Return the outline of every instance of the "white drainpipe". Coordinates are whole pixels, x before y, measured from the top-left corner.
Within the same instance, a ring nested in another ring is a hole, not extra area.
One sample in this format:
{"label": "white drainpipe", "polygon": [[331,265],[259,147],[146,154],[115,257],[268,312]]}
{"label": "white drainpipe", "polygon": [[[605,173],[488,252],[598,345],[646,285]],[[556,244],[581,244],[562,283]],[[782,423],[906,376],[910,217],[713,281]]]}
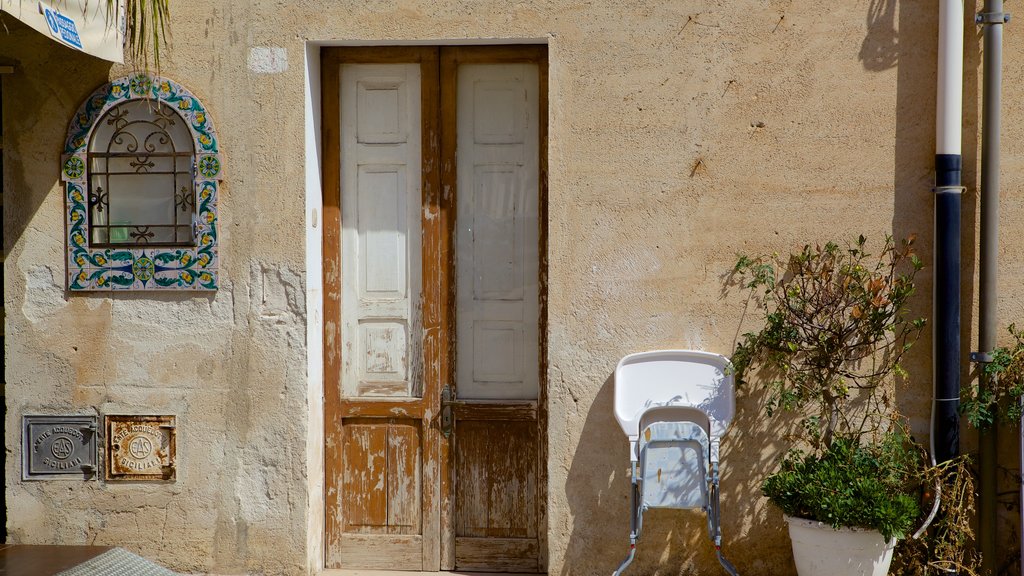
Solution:
{"label": "white drainpipe", "polygon": [[963,73],[964,11],[963,0],[940,0],[938,62],[936,144],[936,154],[961,154],[962,127],[962,85]]}

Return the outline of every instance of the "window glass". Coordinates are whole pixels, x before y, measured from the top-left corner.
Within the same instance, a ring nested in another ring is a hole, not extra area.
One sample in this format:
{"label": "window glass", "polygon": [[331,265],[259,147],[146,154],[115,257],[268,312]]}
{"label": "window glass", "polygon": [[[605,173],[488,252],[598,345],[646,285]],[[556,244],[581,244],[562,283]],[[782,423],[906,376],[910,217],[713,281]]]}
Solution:
{"label": "window glass", "polygon": [[195,192],[193,186],[193,165],[195,152],[190,131],[180,116],[168,106],[157,101],[133,100],[113,106],[99,121],[90,140],[88,156],[89,176],[90,246],[138,245],[187,246],[194,245]]}

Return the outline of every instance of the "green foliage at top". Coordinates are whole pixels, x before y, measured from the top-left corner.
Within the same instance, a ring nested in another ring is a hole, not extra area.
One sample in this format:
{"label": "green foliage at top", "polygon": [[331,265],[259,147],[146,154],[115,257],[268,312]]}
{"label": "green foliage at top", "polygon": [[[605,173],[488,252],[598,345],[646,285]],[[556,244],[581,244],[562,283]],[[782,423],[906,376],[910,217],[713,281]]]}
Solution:
{"label": "green foliage at top", "polygon": [[[129,56],[136,66],[140,64],[148,71],[151,53],[155,68],[159,72],[160,64],[160,49],[167,44],[167,30],[170,0],[125,0],[125,35]],[[108,15],[113,20],[107,25],[120,25],[117,21],[117,0],[106,0]]]}
{"label": "green foliage at top", "polygon": [[1024,331],[1017,330],[1016,325],[1010,324],[1008,331],[1013,339],[1013,344],[1008,347],[1000,347],[994,350],[992,361],[983,365],[983,372],[989,382],[988,387],[982,387],[976,379],[962,389],[961,412],[970,424],[978,428],[986,428],[997,422],[1018,424],[1022,414],[1021,398],[1024,393]]}
{"label": "green foliage at top", "polygon": [[766,479],[762,485],[762,492],[785,513],[791,516],[818,520],[834,527],[858,527],[878,530],[887,539],[907,536],[920,514],[917,495],[912,493],[920,479],[921,455],[901,432],[895,432],[885,436],[879,443],[860,444],[855,438],[839,437],[821,453],[792,452],[784,460],[779,471]]}
{"label": "green foliage at top", "polygon": [[779,409],[797,412],[804,416],[805,439],[814,447],[829,447],[836,435],[867,431],[873,415],[851,409],[851,399],[872,400],[875,389],[895,376],[906,375],[900,363],[925,324],[924,318],[911,318],[907,307],[914,292],[914,277],[923,265],[912,249],[913,237],[898,245],[889,236],[876,256],[868,252],[864,236],[845,248],[831,241],[823,246],[808,246],[785,258],[740,256],[732,272],[761,304],[765,324],[758,330],[744,335],[732,358],[738,382],[743,385],[755,375],[768,379],[769,394],[766,409],[769,416]]}

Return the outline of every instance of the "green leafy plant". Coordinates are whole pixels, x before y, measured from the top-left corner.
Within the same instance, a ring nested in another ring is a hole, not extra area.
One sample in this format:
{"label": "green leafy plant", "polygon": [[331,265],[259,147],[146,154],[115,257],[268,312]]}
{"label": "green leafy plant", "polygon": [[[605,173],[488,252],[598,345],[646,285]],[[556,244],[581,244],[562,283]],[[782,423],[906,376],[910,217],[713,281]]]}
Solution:
{"label": "green leafy plant", "polygon": [[1021,398],[1024,394],[1024,331],[1017,330],[1015,324],[1011,324],[1007,329],[1013,340],[1013,345],[995,348],[990,362],[984,364],[982,369],[989,382],[989,386],[983,389],[977,379],[964,387],[962,392],[961,412],[971,425],[977,428],[986,428],[997,422],[1018,424],[1022,414]]}
{"label": "green leafy plant", "polygon": [[[878,255],[869,254],[864,236],[844,249],[832,241],[822,246],[808,246],[786,258],[739,256],[732,275],[759,300],[765,320],[762,329],[744,334],[731,359],[741,386],[756,372],[768,378],[767,415],[780,409],[803,414],[804,439],[814,448],[828,448],[837,434],[862,434],[872,430],[883,413],[876,404],[887,398],[874,392],[895,376],[907,375],[900,362],[922,330],[926,320],[909,316],[908,303],[914,292],[914,277],[923,265],[912,249],[913,237],[898,245],[888,236]],[[857,411],[854,402],[862,403]]]}
{"label": "green leafy plant", "polygon": [[920,515],[919,499],[909,488],[919,486],[922,465],[920,453],[903,433],[892,433],[884,436],[880,442],[862,444],[849,437],[838,438],[828,447],[819,453],[795,451],[786,456],[778,472],[768,477],[762,484],[762,492],[787,515],[819,520],[835,527],[868,527],[876,529],[887,539],[902,538],[910,532]]}
{"label": "green leafy plant", "polygon": [[973,536],[969,521],[973,503],[973,479],[963,457],[936,466],[929,463],[926,450],[909,437],[904,419],[895,413],[888,394],[895,379],[909,377],[901,362],[926,323],[909,312],[915,277],[923,264],[913,251],[913,237],[898,243],[888,236],[877,253],[871,253],[863,235],[845,247],[833,242],[820,246],[807,246],[788,256],[739,256],[730,279],[745,289],[761,309],[764,321],[758,330],[744,334],[731,359],[740,386],[764,385],[767,393],[764,409],[768,417],[786,411],[801,424],[793,438],[797,446],[784,457],[778,470],[763,481],[762,492],[786,514],[827,523],[835,527],[858,527],[878,530],[884,537],[905,537],[917,526],[931,524],[927,531],[920,529],[921,538],[901,539],[899,573],[911,576],[956,567],[971,575],[976,562],[967,545]]}

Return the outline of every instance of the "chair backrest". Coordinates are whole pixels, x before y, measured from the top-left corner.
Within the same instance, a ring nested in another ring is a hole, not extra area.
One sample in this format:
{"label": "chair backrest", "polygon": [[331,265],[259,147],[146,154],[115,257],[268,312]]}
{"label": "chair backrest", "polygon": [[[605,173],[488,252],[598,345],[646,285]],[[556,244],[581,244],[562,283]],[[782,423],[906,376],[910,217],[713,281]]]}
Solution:
{"label": "chair backrest", "polygon": [[619,363],[615,372],[614,409],[616,418],[626,435],[633,441],[637,439],[641,419],[646,411],[660,407],[691,407],[708,416],[710,437],[719,437],[725,432],[735,413],[734,380],[727,358],[718,354],[688,350],[658,350],[627,355]]}
{"label": "chair backrest", "polygon": [[642,479],[642,508],[702,509],[708,502],[708,486],[707,477],[708,469],[709,439],[705,430],[697,423],[690,421],[680,421],[672,422],[660,421],[645,427],[638,441],[640,466],[639,473]]}

